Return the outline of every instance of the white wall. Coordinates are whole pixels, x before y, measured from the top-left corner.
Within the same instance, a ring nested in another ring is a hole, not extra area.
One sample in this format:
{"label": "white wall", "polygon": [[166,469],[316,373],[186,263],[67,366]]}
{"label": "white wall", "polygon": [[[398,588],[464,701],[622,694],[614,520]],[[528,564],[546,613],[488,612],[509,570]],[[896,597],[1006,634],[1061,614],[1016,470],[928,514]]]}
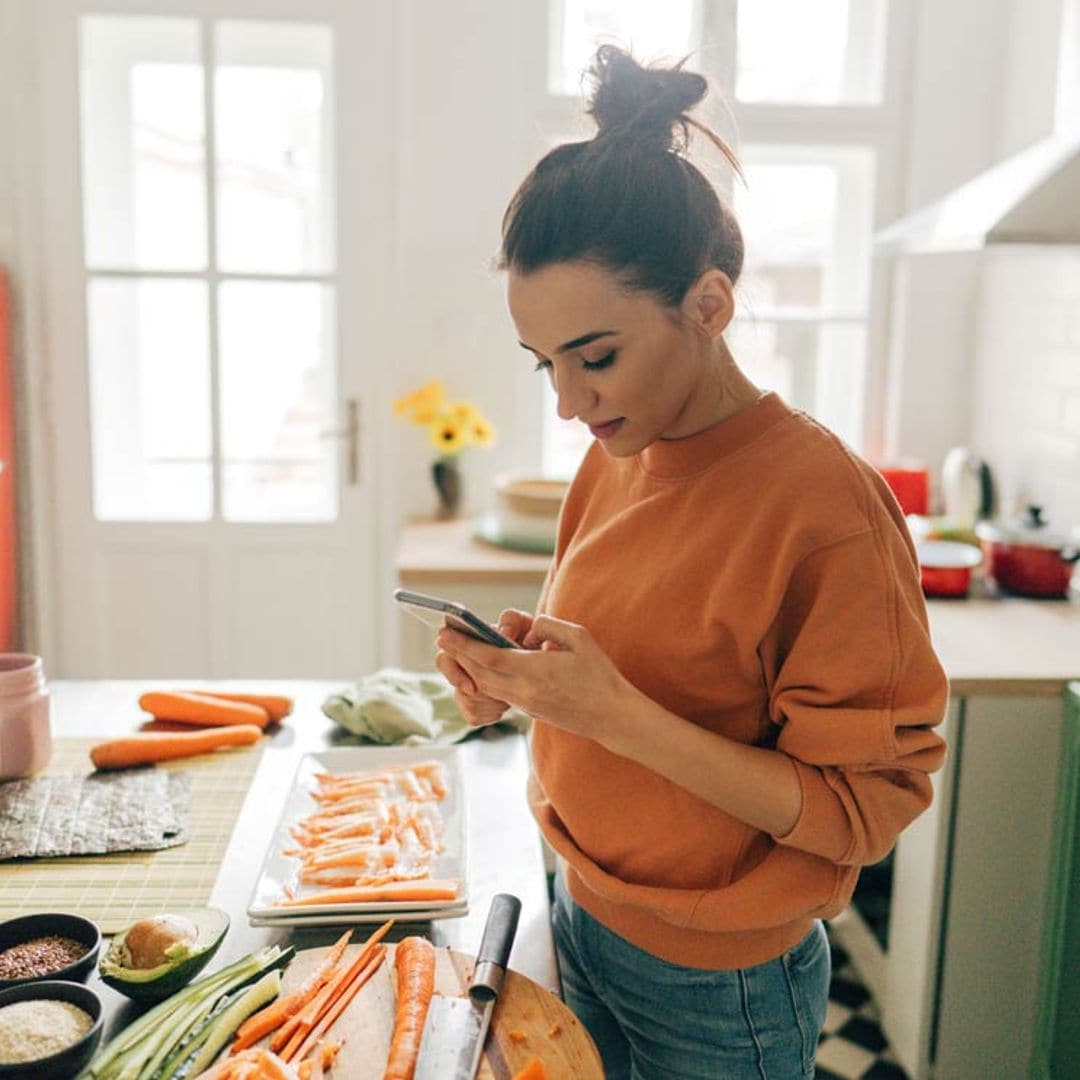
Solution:
{"label": "white wall", "polygon": [[[888,458],[916,458],[929,466],[934,491],[945,452],[969,438],[974,340],[972,334],[978,283],[978,262],[964,256],[944,255],[896,259],[891,299],[885,451]],[[1010,0],[952,0],[948,3],[920,0],[913,71],[904,213],[920,208],[992,164],[996,157],[1003,60]]]}
{"label": "white wall", "polygon": [[[1080,526],[1080,253],[1074,248],[996,248],[983,252],[977,321],[972,444],[993,465],[999,482],[1001,512],[1012,515],[1031,502],[1045,506],[1048,519],[1063,530]],[[1012,152],[1056,130],[1079,130],[1076,116],[1054,115],[1080,99],[1080,67],[1068,62],[1080,24],[1079,0],[1016,0],[1011,21],[1006,76],[1006,102],[999,141],[1002,153]]]}

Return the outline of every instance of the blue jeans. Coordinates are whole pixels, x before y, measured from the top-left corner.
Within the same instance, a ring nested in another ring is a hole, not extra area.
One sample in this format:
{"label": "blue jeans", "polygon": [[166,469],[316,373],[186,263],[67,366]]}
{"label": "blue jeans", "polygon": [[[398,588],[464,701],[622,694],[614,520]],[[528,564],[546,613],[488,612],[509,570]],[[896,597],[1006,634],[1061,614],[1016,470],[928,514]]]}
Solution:
{"label": "blue jeans", "polygon": [[795,1080],[813,1076],[815,1051],[826,1012],[830,974],[830,952],[820,919],[805,938],[779,958],[740,970],[706,970],[675,965],[636,947],[601,924],[569,897],[560,870],[556,875],[553,929],[565,1002],[589,1031],[602,1057],[607,1080]]}

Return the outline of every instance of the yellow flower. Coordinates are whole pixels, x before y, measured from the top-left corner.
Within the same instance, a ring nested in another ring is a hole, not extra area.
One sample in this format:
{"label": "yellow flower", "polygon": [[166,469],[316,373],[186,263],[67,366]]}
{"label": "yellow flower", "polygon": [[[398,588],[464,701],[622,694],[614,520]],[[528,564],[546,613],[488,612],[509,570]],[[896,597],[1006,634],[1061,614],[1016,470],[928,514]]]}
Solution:
{"label": "yellow flower", "polygon": [[407,395],[394,401],[393,408],[395,416],[408,418],[414,423],[429,424],[435,417],[445,398],[445,389],[439,380],[430,380],[418,389]]}
{"label": "yellow flower", "polygon": [[452,420],[464,428],[469,428],[479,416],[477,409],[468,401],[458,401],[450,404],[445,411]]}
{"label": "yellow flower", "polygon": [[491,446],[495,440],[496,434],[492,425],[482,417],[477,415],[469,428],[470,442],[475,445],[482,447]]}
{"label": "yellow flower", "polygon": [[456,454],[465,444],[465,430],[451,418],[445,415],[437,418],[428,426],[429,442],[441,453],[447,455]]}

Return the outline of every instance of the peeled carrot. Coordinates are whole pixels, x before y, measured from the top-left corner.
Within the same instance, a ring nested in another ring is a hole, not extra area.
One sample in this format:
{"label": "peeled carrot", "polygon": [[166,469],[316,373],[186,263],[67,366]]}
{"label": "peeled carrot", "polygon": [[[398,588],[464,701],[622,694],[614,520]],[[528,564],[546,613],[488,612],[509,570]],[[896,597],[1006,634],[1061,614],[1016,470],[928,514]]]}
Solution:
{"label": "peeled carrot", "polygon": [[426,879],[417,881],[398,881],[376,886],[342,888],[325,890],[311,895],[280,900],[270,906],[287,907],[345,903],[363,903],[381,901],[437,901],[454,899],[458,896],[459,882],[455,879]]}
{"label": "peeled carrot", "polygon": [[542,1062],[539,1057],[533,1056],[525,1066],[514,1075],[513,1080],[547,1080],[547,1074]]}
{"label": "peeled carrot", "polygon": [[171,691],[171,692],[145,692],[139,699],[139,706],[158,719],[177,720],[208,726],[220,726],[240,724],[254,724],[262,728],[269,723],[270,716],[268,710],[260,706],[242,702],[235,702],[196,692]]}
{"label": "peeled carrot", "polygon": [[106,741],[93,747],[89,753],[92,761],[97,769],[117,769],[208,753],[224,748],[251,745],[262,737],[262,730],[254,725],[232,725],[198,730],[188,733],[138,733]]}
{"label": "peeled carrot", "polygon": [[267,712],[272,722],[279,722],[292,712],[294,705],[293,699],[286,696],[278,695],[226,692],[215,690],[198,690],[194,693],[234,702],[245,703],[261,707]]}
{"label": "peeled carrot", "polygon": [[352,932],[348,930],[336,941],[327,954],[296,991],[275,1001],[246,1020],[237,1031],[230,1053],[234,1054],[251,1046],[261,1038],[279,1027],[302,1008],[329,979],[347,945]]}
{"label": "peeled carrot", "polygon": [[351,962],[338,964],[331,969],[322,986],[309,996],[302,1009],[291,1016],[272,1038],[270,1044],[271,1050],[282,1053],[286,1061],[291,1060],[290,1050],[294,1051],[319,1020],[328,1004],[332,1002],[338,992],[364,965],[376,950],[378,944],[393,925],[394,919],[389,919],[370,935]]}
{"label": "peeled carrot", "polygon": [[395,968],[397,975],[397,996],[394,1027],[387,1065],[383,1080],[411,1080],[416,1066],[423,1027],[433,994],[436,960],[434,947],[426,939],[414,936],[404,938],[396,947]]}
{"label": "peeled carrot", "polygon": [[344,981],[336,995],[332,995],[313,1028],[308,1031],[293,1050],[292,1043],[283,1054],[284,1060],[291,1062],[298,1058],[303,1058],[331,1027],[361,989],[382,964],[387,948],[379,944],[365,963],[352,973],[350,978]]}

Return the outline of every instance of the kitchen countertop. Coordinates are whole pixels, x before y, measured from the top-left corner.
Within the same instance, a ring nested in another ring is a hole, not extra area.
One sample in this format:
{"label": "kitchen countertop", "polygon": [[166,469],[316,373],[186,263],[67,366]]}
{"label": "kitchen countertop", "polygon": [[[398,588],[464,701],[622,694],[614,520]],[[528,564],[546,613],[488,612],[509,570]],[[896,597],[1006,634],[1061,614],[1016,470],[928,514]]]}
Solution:
{"label": "kitchen countertop", "polygon": [[1033,600],[1016,597],[999,596],[949,600],[929,600],[927,604],[933,643],[949,678],[953,696],[996,695],[1062,695],[1068,682],[1080,677],[1080,602],[1074,597],[1068,600]]}
{"label": "kitchen countertop", "polygon": [[[525,790],[528,767],[526,740],[521,734],[498,729],[460,743],[466,776],[470,905],[465,917],[394,927],[388,940],[420,931],[437,944],[475,955],[492,898],[499,891],[519,896],[522,906],[510,967],[557,993],[559,984],[549,918],[549,902],[539,834],[526,803]],[[203,688],[284,694],[294,697],[294,714],[267,743],[239,816],[208,903],[229,913],[232,925],[219,957],[225,963],[271,943],[292,943],[299,949],[326,946],[340,933],[340,928],[274,929],[250,927],[246,914],[247,904],[300,758],[305,753],[360,744],[353,739],[335,737],[337,729],[321,712],[321,702],[345,683],[308,680],[200,681]],[[56,736],[108,736],[134,731],[145,717],[136,701],[148,689],[185,686],[185,680],[144,681],[50,681],[52,723]],[[95,979],[92,984],[102,997],[113,1032],[133,1014],[120,995]]]}

